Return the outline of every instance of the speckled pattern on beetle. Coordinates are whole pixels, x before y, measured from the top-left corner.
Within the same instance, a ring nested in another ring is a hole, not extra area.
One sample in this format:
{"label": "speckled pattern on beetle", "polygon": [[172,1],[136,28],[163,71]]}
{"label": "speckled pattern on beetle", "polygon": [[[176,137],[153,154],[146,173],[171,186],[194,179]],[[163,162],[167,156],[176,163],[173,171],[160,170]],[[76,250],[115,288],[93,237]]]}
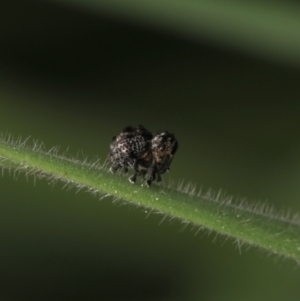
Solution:
{"label": "speckled pattern on beetle", "polygon": [[174,135],[167,131],[163,131],[151,133],[141,125],[136,127],[128,126],[118,135],[113,137],[113,141],[110,145],[109,159],[112,164],[110,172],[115,173],[120,168],[122,168],[124,172],[128,172],[128,169],[134,169],[134,174],[128,178],[131,183],[135,183],[138,176],[141,176],[146,182],[147,186],[150,186],[153,181],[161,182],[161,175],[170,169],[170,165],[175,154],[178,148],[178,143]]}

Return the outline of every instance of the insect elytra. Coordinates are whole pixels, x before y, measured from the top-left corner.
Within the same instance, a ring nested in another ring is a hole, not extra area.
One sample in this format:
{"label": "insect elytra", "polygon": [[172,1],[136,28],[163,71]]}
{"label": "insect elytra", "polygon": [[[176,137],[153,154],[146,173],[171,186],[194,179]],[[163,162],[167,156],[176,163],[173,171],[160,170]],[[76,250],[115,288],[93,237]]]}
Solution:
{"label": "insect elytra", "polygon": [[113,137],[113,140],[110,146],[109,158],[112,164],[110,170],[113,174],[121,167],[125,173],[130,169],[133,169],[134,174],[128,178],[131,183],[135,183],[138,176],[140,176],[145,179],[147,185],[150,186],[153,181],[160,182],[161,180],[161,175],[170,169],[170,165],[178,148],[178,142],[173,134],[169,133],[168,131],[150,132],[141,125],[136,127],[128,126],[118,135]]}

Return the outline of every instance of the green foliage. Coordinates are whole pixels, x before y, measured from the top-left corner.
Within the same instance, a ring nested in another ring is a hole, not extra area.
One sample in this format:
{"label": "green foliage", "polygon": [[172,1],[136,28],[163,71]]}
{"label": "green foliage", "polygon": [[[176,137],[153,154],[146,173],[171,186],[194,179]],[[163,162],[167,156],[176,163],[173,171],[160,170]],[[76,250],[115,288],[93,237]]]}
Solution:
{"label": "green foliage", "polygon": [[292,1],[243,1],[229,0],[225,1],[219,0],[215,1],[205,0],[198,1],[188,0],[125,0],[55,0],[58,2],[78,6],[84,9],[113,14],[125,18],[141,21],[146,24],[157,27],[189,37],[195,40],[205,39],[216,42],[226,48],[232,48],[271,60],[275,60],[294,65],[300,65],[300,38],[297,30],[300,26],[300,8],[299,3]]}
{"label": "green foliage", "polygon": [[[295,1],[270,1],[126,0],[83,0],[29,1],[14,0],[2,2],[0,45],[0,131],[23,137],[31,136],[43,140],[47,148],[36,142],[8,144],[8,135],[1,144],[2,167],[0,213],[0,275],[2,286],[0,299],[19,300],[89,299],[94,300],[230,300],[234,299],[264,301],[298,300],[300,275],[298,264],[299,218],[292,212],[299,212],[300,179],[299,104],[299,4]],[[111,138],[126,126],[140,124],[156,130],[168,130],[176,134],[180,147],[169,173],[163,175],[164,185],[154,185],[149,189],[138,183],[132,186],[125,176],[108,174],[106,166],[96,158],[106,158]],[[55,148],[49,152],[49,146],[59,144],[66,153]],[[201,193],[189,181],[204,186]],[[82,150],[91,160],[72,152]],[[243,196],[252,201],[243,202]]]}

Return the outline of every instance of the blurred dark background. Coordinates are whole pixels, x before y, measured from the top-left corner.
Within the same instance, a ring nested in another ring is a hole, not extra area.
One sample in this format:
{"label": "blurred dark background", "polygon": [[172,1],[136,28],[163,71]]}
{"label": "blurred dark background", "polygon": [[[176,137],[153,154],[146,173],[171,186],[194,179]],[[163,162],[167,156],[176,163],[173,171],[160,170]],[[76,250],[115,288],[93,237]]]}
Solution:
{"label": "blurred dark background", "polygon": [[[111,138],[125,126],[141,124],[153,131],[166,129],[174,133],[179,141],[179,150],[175,157],[170,174],[164,176],[165,183],[174,182],[175,187],[182,179],[214,191],[221,189],[238,200],[245,197],[251,201],[267,202],[279,210],[300,211],[300,169],[299,66],[240,52],[233,48],[204,39],[195,39],[142,22],[117,15],[47,2],[23,1],[14,0],[5,3],[1,12],[0,25],[0,130],[16,137],[30,137],[44,142],[47,148],[57,145],[75,155],[82,152],[91,159],[106,158]],[[103,200],[85,193],[62,189],[62,184],[49,185],[46,180],[36,181],[4,172],[0,184],[0,300],[219,300],[300,300],[300,270],[296,263],[276,258],[256,249],[242,249],[241,255],[233,242],[201,232],[197,234],[190,228],[183,230],[179,221],[160,223],[162,216],[153,214],[149,216],[142,208],[114,205],[109,198]]]}

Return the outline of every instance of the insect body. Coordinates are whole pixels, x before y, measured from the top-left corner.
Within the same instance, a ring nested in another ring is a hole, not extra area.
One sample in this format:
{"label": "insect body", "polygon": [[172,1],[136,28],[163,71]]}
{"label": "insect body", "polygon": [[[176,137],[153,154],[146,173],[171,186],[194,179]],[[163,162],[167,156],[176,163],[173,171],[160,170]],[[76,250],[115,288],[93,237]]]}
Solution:
{"label": "insect body", "polygon": [[176,152],[178,147],[178,143],[174,135],[166,131],[154,133],[151,133],[142,126],[133,127],[129,126],[124,129],[118,136],[113,137],[113,141],[110,146],[109,158],[113,165],[110,170],[113,174],[121,167],[125,173],[130,169],[134,169],[134,174],[129,179],[130,183],[134,183],[139,175],[146,179],[146,182],[149,187],[154,180],[161,182],[161,174],[168,171],[174,155]]}

